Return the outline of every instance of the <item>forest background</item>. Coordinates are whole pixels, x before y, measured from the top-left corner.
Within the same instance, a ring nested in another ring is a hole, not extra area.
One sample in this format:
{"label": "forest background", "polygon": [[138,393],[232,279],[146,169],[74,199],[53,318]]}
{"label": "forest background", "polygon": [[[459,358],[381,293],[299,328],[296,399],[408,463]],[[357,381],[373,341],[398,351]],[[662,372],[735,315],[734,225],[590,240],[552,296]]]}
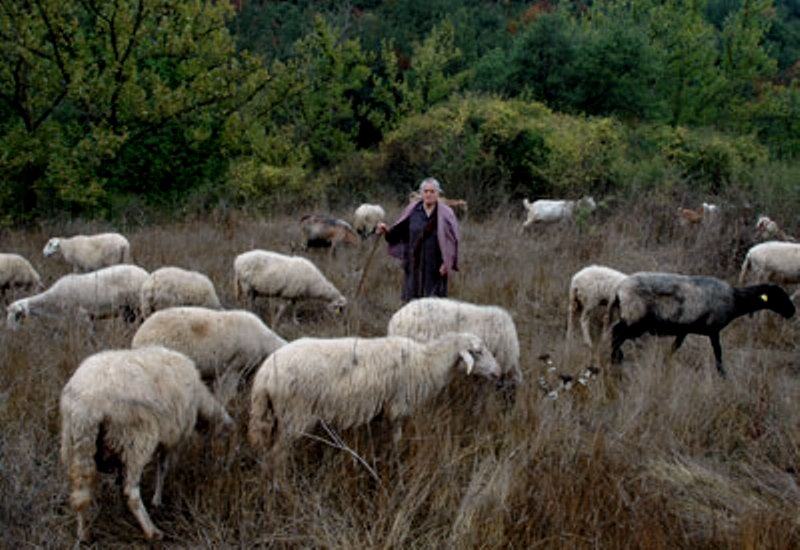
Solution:
{"label": "forest background", "polygon": [[29,225],[45,219],[98,218],[119,225],[139,225],[168,216],[194,215],[216,209],[240,208],[269,214],[287,205],[338,208],[377,198],[402,198],[426,174],[439,177],[449,195],[467,199],[477,216],[523,197],[574,198],[590,192],[608,205],[650,193],[687,204],[711,196],[748,204],[796,226],[800,207],[800,0],[736,0],[486,1],[464,0],[236,2],[193,0],[1,0],[0,17],[0,227]]}

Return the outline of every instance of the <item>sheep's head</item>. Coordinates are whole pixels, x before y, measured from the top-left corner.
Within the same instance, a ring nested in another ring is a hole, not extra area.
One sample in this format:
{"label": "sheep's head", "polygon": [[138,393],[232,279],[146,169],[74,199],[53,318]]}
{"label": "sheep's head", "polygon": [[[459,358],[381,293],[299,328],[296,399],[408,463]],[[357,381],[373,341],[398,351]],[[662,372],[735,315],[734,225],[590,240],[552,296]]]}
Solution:
{"label": "sheep's head", "polygon": [[587,196],[582,198],[578,202],[578,206],[582,209],[592,213],[596,208],[596,202],[591,196]]}
{"label": "sheep's head", "polygon": [[467,375],[475,374],[498,381],[501,375],[501,370],[492,354],[486,347],[482,339],[474,334],[465,334],[466,338],[459,354],[464,364]]}
{"label": "sheep's head", "polygon": [[347,304],[346,298],[341,297],[331,302],[327,305],[328,310],[335,314],[341,314],[344,310]]}
{"label": "sheep's head", "polygon": [[756,224],[755,230],[757,235],[764,237],[769,237],[777,233],[778,227],[776,223],[767,216],[760,216]]}
{"label": "sheep's head", "polygon": [[779,286],[774,284],[767,284],[756,287],[757,293],[757,299],[760,303],[761,309],[768,309],[777,313],[787,319],[794,316],[796,309],[788,293]]}
{"label": "sheep's head", "polygon": [[60,238],[51,238],[45,246],[43,250],[43,254],[45,257],[49,257],[57,253],[60,249]]}
{"label": "sheep's head", "polygon": [[19,328],[22,322],[29,314],[29,306],[27,300],[23,299],[24,300],[19,300],[13,303],[8,307],[7,314],[7,328],[10,330],[15,330]]}

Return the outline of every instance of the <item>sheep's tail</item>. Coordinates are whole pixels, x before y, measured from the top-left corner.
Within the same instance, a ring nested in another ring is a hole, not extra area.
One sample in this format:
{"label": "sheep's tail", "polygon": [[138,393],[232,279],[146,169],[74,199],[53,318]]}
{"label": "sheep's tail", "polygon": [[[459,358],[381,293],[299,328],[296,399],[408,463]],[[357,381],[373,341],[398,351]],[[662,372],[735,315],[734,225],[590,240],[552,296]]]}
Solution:
{"label": "sheep's tail", "polygon": [[752,263],[751,260],[749,252],[745,257],[739,277],[739,284],[742,285],[744,284],[747,278],[748,274],[752,267]]}
{"label": "sheep's tail", "polygon": [[155,285],[143,284],[140,293],[140,304],[139,304],[141,316],[146,319],[154,310],[155,306]]}
{"label": "sheep's tail", "polygon": [[72,508],[77,511],[83,510],[90,504],[92,497],[92,490],[97,474],[97,469],[95,459],[103,419],[103,415],[88,408],[80,407],[62,407],[61,459],[67,470],[71,488],[70,501]]}
{"label": "sheep's tail", "polygon": [[273,404],[268,392],[264,388],[260,391],[254,391],[248,429],[248,442],[255,448],[271,447],[275,440],[275,436],[277,429],[277,418],[274,412]]}

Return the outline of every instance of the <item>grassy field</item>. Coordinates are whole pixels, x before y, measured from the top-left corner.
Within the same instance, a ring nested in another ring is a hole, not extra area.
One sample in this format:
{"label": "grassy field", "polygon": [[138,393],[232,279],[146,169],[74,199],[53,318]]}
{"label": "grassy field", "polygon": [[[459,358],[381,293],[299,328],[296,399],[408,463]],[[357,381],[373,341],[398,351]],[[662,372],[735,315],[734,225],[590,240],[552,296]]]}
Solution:
{"label": "grassy field", "polygon": [[[227,440],[211,441],[199,434],[180,452],[166,482],[162,509],[149,508],[154,523],[165,532],[164,546],[379,548],[477,547],[552,548],[797,548],[800,544],[800,321],[763,313],[735,320],[723,333],[723,351],[730,377],[718,378],[707,338],[691,336],[670,361],[668,339],[646,338],[625,345],[626,362],[557,400],[547,400],[535,381],[548,370],[540,355],[548,353],[560,373],[578,374],[590,364],[589,354],[578,342],[566,343],[567,291],[571,274],[590,263],[601,263],[624,271],[657,270],[714,275],[734,283],[753,227],[732,215],[718,229],[682,229],[673,222],[674,207],[637,206],[615,215],[597,214],[580,227],[551,228],[519,236],[520,213],[462,222],[461,272],[451,282],[451,297],[507,307],[518,325],[525,381],[510,406],[486,383],[464,378],[404,423],[403,438],[395,448],[386,421],[339,433],[342,443],[303,440],[294,446],[287,477],[277,491],[262,457],[248,446],[245,436],[250,391],[245,382],[222,384],[217,390],[240,427]],[[75,519],[68,505],[66,476],[58,460],[59,436],[58,398],[62,387],[83,358],[102,349],[128,347],[135,329],[119,320],[99,321],[95,332],[71,319],[31,320],[18,332],[0,331],[0,547],[68,547],[75,542]],[[235,307],[231,282],[233,257],[254,247],[286,252],[298,238],[296,216],[262,220],[232,213],[126,231],[137,263],[149,270],[168,264],[199,270],[212,277],[224,306]],[[287,319],[275,330],[289,340],[302,336],[383,335],[390,315],[400,306],[401,271],[381,249],[371,267],[364,294],[340,318],[321,313],[314,304],[301,306],[299,327]],[[106,475],[96,489],[93,530],[97,548],[147,546],[112,477]],[[64,264],[41,257],[48,236],[105,229],[98,226],[76,225],[0,234],[0,250],[26,255],[49,284],[68,270]],[[324,252],[308,254],[346,295],[352,296],[372,243],[328,257]],[[152,491],[153,471],[147,469],[142,486],[146,503]],[[369,469],[341,447],[360,455]]]}

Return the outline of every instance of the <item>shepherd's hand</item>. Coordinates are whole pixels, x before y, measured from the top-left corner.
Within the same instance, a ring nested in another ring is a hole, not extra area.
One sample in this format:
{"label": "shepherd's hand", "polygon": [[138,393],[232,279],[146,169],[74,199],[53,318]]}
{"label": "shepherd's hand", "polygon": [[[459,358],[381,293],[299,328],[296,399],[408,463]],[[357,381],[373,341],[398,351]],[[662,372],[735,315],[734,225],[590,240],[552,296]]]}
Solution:
{"label": "shepherd's hand", "polygon": [[447,275],[449,270],[445,264],[442,264],[439,270],[439,271],[442,276],[446,276]]}

